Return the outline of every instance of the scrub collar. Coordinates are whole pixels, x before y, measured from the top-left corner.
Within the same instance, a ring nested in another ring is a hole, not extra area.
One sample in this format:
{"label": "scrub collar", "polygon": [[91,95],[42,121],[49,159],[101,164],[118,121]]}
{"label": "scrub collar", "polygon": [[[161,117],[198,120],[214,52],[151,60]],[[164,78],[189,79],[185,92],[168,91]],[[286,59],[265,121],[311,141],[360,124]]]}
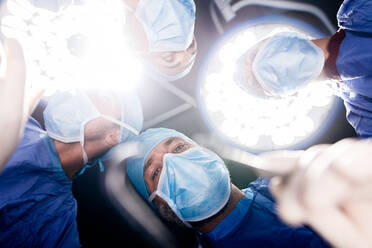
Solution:
{"label": "scrub collar", "polygon": [[215,241],[219,240],[230,234],[239,225],[246,215],[249,209],[251,204],[254,197],[254,196],[253,192],[249,189],[245,189],[243,192],[245,193],[245,197],[242,198],[235,207],[233,211],[229,213],[229,215],[224,218],[212,231],[206,234],[201,234],[203,235],[208,239]]}

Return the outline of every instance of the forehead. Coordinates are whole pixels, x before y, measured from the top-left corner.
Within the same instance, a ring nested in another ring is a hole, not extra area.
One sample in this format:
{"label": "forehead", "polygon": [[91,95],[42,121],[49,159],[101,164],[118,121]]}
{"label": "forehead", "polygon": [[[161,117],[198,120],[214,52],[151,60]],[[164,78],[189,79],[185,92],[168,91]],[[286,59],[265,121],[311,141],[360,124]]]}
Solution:
{"label": "forehead", "polygon": [[266,92],[256,78],[253,71],[253,63],[258,52],[264,43],[266,43],[267,39],[265,39],[260,41],[251,48],[249,50],[246,54],[245,57],[243,65],[243,78],[244,80],[248,85],[251,90],[256,93],[265,95],[265,91]]}

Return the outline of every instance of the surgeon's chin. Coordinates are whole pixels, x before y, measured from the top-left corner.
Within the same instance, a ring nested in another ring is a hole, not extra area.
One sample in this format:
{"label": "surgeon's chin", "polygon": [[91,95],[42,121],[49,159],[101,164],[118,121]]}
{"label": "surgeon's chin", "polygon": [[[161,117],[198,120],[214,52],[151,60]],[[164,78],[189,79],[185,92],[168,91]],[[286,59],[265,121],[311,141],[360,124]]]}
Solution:
{"label": "surgeon's chin", "polygon": [[187,229],[186,225],[181,221],[168,205],[167,203],[157,196],[154,200],[154,203],[161,217],[166,221],[170,223],[175,224],[180,227],[186,229]]}
{"label": "surgeon's chin", "polygon": [[261,96],[265,98],[268,96],[273,96],[270,92],[263,88],[256,78],[255,77],[252,72],[246,72],[249,71],[249,66],[247,70],[246,68],[244,75],[243,73],[243,78],[244,82],[252,93],[253,95],[257,96]]}
{"label": "surgeon's chin", "polygon": [[276,96],[269,91],[263,88],[258,82],[252,83],[252,80],[249,84],[248,82],[250,88],[254,94],[258,96],[262,96],[262,98],[265,98],[270,97],[275,98]]}
{"label": "surgeon's chin", "polygon": [[323,69],[319,76],[313,80],[312,81],[311,83],[315,83],[329,80],[333,80],[327,75],[325,68],[324,70],[324,66]]}

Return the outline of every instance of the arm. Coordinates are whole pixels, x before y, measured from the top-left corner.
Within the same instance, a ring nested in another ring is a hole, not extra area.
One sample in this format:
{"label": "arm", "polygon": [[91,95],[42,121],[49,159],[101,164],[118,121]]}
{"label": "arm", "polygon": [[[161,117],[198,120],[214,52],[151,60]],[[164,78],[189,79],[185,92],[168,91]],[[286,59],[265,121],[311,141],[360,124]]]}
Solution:
{"label": "arm", "polygon": [[23,134],[23,131],[28,118],[33,112],[45,90],[43,87],[35,88],[31,89],[29,92],[25,92],[25,63],[22,48],[16,40],[12,39],[7,39],[5,42],[5,51],[1,58],[0,71],[0,120],[1,139],[5,145],[2,148],[0,152],[0,171],[1,171],[12,154]]}
{"label": "arm", "polygon": [[25,64],[22,49],[20,45],[16,40],[9,39],[5,41],[5,54],[1,54],[1,69],[2,67],[0,78],[0,102],[1,106],[0,110],[1,122],[0,120],[1,139],[4,145],[0,151],[0,170],[2,170],[7,161],[18,144],[21,137],[26,120],[27,113],[24,107],[25,79]]}
{"label": "arm", "polygon": [[[370,225],[372,218],[372,196],[371,187],[372,169],[370,157],[372,149],[372,140],[344,139],[332,145],[320,145],[312,147],[299,156],[294,172],[286,178],[273,177],[270,187],[271,191],[278,201],[278,212],[281,218],[287,223],[294,226],[304,224],[308,224],[335,247],[372,247],[372,232]],[[273,162],[279,157],[272,156]]]}

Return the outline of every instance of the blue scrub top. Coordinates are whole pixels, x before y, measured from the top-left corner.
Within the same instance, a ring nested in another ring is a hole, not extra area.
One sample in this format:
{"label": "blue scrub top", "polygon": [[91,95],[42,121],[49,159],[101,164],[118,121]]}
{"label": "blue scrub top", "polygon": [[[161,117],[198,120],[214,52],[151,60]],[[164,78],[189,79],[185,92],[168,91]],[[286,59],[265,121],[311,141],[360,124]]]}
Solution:
{"label": "blue scrub top", "polygon": [[212,247],[224,247],[228,248],[241,247],[256,247],[260,248],[267,247],[281,247],[285,248],[292,247],[331,247],[308,227],[293,228],[286,225],[279,219],[275,210],[275,202],[269,191],[268,187],[269,181],[259,177],[257,180],[250,184],[247,189],[243,190],[246,196],[240,201],[232,212],[209,233],[202,235],[208,245]]}
{"label": "blue scrub top", "polygon": [[339,96],[343,99],[347,112],[347,119],[354,128],[359,137],[372,137],[372,0],[345,0],[341,6],[337,15],[339,26],[346,34],[340,46],[336,63],[337,70],[341,79]]}
{"label": "blue scrub top", "polygon": [[4,170],[0,175],[0,247],[49,247],[81,247],[79,240],[76,221],[77,209],[77,204],[72,193],[72,183],[67,177],[61,165],[53,142],[34,119],[30,118],[27,122],[23,137],[19,145],[7,164]]}

